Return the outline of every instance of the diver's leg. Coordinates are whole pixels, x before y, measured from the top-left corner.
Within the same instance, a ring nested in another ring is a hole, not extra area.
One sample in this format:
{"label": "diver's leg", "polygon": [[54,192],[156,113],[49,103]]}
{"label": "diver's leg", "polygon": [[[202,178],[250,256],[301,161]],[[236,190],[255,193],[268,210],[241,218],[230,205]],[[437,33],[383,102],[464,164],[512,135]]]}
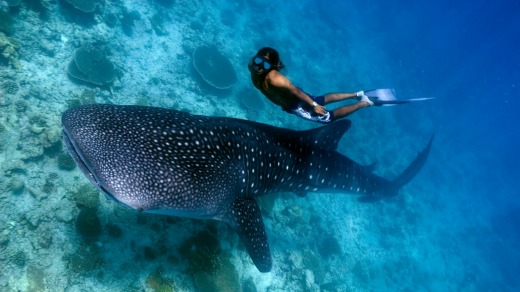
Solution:
{"label": "diver's leg", "polygon": [[351,105],[345,106],[340,107],[334,110],[333,109],[333,114],[334,120],[340,119],[347,116],[361,108],[367,107],[371,105],[368,102],[364,101],[360,101],[356,103]]}
{"label": "diver's leg", "polygon": [[335,102],[351,98],[355,98],[357,97],[356,93],[329,93],[324,96],[324,103],[326,104]]}

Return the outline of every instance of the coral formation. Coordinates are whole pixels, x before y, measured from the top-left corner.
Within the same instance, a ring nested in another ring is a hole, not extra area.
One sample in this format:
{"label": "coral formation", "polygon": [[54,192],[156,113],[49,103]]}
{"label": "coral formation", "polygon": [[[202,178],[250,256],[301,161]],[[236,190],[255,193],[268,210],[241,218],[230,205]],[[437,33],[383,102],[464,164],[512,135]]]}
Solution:
{"label": "coral formation", "polygon": [[108,235],[114,238],[119,238],[122,236],[123,232],[121,228],[117,225],[112,223],[108,223],[105,227]]}
{"label": "coral formation", "polygon": [[78,207],[82,207],[94,209],[98,207],[100,203],[99,194],[97,190],[90,184],[84,184],[77,191],[72,194],[72,198],[76,203]]}
{"label": "coral formation", "polygon": [[52,240],[52,234],[50,230],[46,228],[42,228],[38,233],[37,241],[39,246],[42,248],[47,249],[51,246]]}
{"label": "coral formation", "polygon": [[102,86],[110,84],[114,81],[116,74],[114,65],[99,48],[92,46],[87,46],[79,48],[75,53],[75,55],[68,67],[68,74],[73,78],[93,84]]}
{"label": "coral formation", "polygon": [[265,108],[265,104],[263,98],[259,95],[257,91],[256,91],[249,88],[243,90],[238,94],[240,101],[241,106],[247,110],[260,111],[261,111]]}
{"label": "coral formation", "polygon": [[341,248],[337,240],[333,235],[329,234],[325,236],[324,237],[319,246],[319,250],[320,254],[323,258],[328,258],[334,255],[338,255],[341,254]]}
{"label": "coral formation", "polygon": [[75,253],[68,255],[64,255],[63,259],[67,264],[68,269],[74,273],[79,274],[91,272],[97,268],[101,267],[104,263],[104,261],[100,254],[99,248],[95,245],[84,245],[79,248]]}
{"label": "coral formation", "polygon": [[193,65],[197,71],[207,83],[218,89],[227,89],[232,87],[237,81],[237,75],[229,59],[222,54],[215,46],[199,46],[193,52]]}
{"label": "coral formation", "polygon": [[150,19],[150,23],[153,29],[157,35],[162,36],[166,35],[168,34],[165,28],[164,27],[164,21],[165,19],[163,15],[158,13],[156,14],[154,14]]}
{"label": "coral formation", "polygon": [[18,84],[14,81],[11,81],[9,80],[2,83],[1,86],[2,91],[8,94],[14,95],[15,94],[18,92],[19,88]]}
{"label": "coral formation", "polygon": [[199,271],[194,274],[195,282],[198,291],[203,292],[214,292],[237,291],[241,291],[238,272],[234,266],[228,258],[220,257],[218,266],[215,270],[211,272]]}
{"label": "coral formation", "polygon": [[12,179],[9,185],[9,187],[13,193],[14,194],[18,194],[22,193],[25,188],[25,185],[23,181],[19,178],[16,177]]}
{"label": "coral formation", "polygon": [[189,238],[181,244],[179,250],[181,254],[183,254],[185,259],[187,259],[191,270],[196,271],[203,271],[210,272],[215,270],[218,266],[218,257],[221,251],[220,248],[220,244],[218,238],[213,233],[206,231],[202,231],[197,234]]}
{"label": "coral formation", "polygon": [[45,272],[44,270],[39,268],[32,265],[27,266],[27,282],[28,284],[27,291],[47,291],[45,283]]}
{"label": "coral formation", "polygon": [[257,290],[256,286],[252,277],[249,277],[243,282],[242,287],[242,291],[245,292],[257,292]]}
{"label": "coral formation", "polygon": [[24,267],[27,261],[27,254],[23,251],[18,251],[11,256],[11,261],[16,265],[20,267]]}
{"label": "coral formation", "polygon": [[139,12],[135,10],[133,10],[129,12],[128,11],[124,11],[121,20],[121,26],[124,33],[129,36],[132,36],[133,32],[133,27],[136,20],[140,20],[141,16]]}
{"label": "coral formation", "polygon": [[102,226],[100,221],[97,215],[96,209],[90,208],[82,208],[77,218],[75,226],[79,234],[82,235],[85,240],[90,241],[95,241],[102,232]]}
{"label": "coral formation", "polygon": [[71,156],[65,153],[61,153],[58,157],[57,160],[59,169],[67,171],[69,171],[73,170],[76,166],[75,162],[74,161]]}
{"label": "coral formation", "polygon": [[174,284],[172,280],[163,276],[163,272],[160,268],[159,270],[149,274],[146,280],[146,285],[151,289],[154,291],[159,292],[173,292],[174,290]]}
{"label": "coral formation", "polygon": [[10,34],[12,29],[12,20],[11,16],[8,12],[2,11],[0,9],[0,31],[2,31],[7,34]]}
{"label": "coral formation", "polygon": [[6,36],[4,33],[0,32],[0,63],[4,63],[11,66],[16,69],[20,69],[21,68],[20,64],[18,60],[18,50],[20,46],[18,42],[15,40]]}
{"label": "coral formation", "polygon": [[100,2],[100,0],[67,0],[65,1],[69,3],[73,6],[77,9],[78,9],[84,12],[93,12],[96,8],[97,6]]}
{"label": "coral formation", "polygon": [[21,2],[21,0],[6,0],[7,4],[10,6],[18,6]]}

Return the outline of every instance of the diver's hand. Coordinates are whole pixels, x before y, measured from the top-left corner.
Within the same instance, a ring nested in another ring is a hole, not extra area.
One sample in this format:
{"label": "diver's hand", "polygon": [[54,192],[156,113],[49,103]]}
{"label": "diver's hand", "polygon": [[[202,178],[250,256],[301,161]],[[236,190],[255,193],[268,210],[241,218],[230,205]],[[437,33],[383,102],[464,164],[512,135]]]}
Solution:
{"label": "diver's hand", "polygon": [[366,95],[365,94],[364,91],[359,91],[357,92],[356,93],[356,98],[359,100],[361,100],[362,97]]}
{"label": "diver's hand", "polygon": [[313,109],[314,113],[315,113],[322,116],[326,114],[327,112],[325,108],[326,107],[324,107],[320,105],[317,105],[313,107]]}

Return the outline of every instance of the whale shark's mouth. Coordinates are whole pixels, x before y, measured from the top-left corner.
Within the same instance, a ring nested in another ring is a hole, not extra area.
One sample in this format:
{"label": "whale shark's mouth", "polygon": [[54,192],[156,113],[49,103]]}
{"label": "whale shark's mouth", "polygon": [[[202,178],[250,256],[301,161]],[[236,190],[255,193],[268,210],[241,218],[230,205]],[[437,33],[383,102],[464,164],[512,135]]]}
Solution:
{"label": "whale shark's mouth", "polygon": [[106,194],[110,198],[115,200],[115,197],[104,187],[102,183],[95,174],[95,171],[91,164],[83,157],[81,149],[76,145],[74,140],[70,139],[66,127],[62,131],[63,140],[68,152],[73,159],[76,164],[85,176],[89,179],[91,183],[95,186],[102,192]]}

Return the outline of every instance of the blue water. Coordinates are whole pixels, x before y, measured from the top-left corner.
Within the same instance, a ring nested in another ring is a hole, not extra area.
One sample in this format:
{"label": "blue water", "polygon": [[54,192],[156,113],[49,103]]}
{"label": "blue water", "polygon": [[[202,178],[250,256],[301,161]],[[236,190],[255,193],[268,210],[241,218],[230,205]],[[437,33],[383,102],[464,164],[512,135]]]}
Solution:
{"label": "blue water", "polygon": [[[519,142],[520,83],[520,5],[519,1],[302,1],[281,4],[258,1],[116,1],[99,4],[94,12],[82,13],[65,1],[49,2],[42,6],[28,0],[12,7],[0,1],[0,53],[17,53],[0,59],[0,291],[78,291],[83,290],[110,291],[175,289],[185,291],[208,288],[237,289],[238,285],[249,291],[311,291],[516,291],[520,289],[520,233]],[[259,47],[272,46],[279,51],[286,67],[282,72],[296,85],[313,94],[380,88],[394,88],[399,98],[436,97],[432,100],[393,107],[363,108],[349,117],[354,122],[338,150],[364,165],[377,161],[376,173],[391,179],[401,172],[434,134],[434,143],[428,161],[417,177],[401,190],[399,197],[374,203],[360,203],[352,195],[310,194],[303,199],[292,194],[279,194],[262,200],[263,213],[275,265],[269,274],[258,273],[236,236],[226,225],[140,214],[102,198],[94,213],[80,213],[84,208],[76,197],[82,195],[88,182],[77,168],[71,171],[60,166],[60,116],[73,99],[83,102],[90,96],[96,103],[141,104],[173,108],[199,114],[245,118],[282,127],[305,129],[317,126],[281,111],[266,100],[261,111],[245,110],[241,104],[242,95],[257,95],[249,81],[247,63]],[[67,67],[76,49],[88,43],[100,46],[119,71],[111,88],[79,82],[67,75]],[[239,79],[231,89],[222,91],[206,85],[192,66],[192,53],[196,46],[214,44],[231,61]],[[216,257],[224,266],[210,277],[203,273],[208,254],[203,252],[216,237],[221,251]],[[78,217],[89,215],[101,226],[93,239],[83,237],[76,224]],[[134,23],[125,27],[120,16],[133,10]],[[9,91],[6,84],[17,84],[19,90]],[[5,29],[9,17],[11,29]]]}

